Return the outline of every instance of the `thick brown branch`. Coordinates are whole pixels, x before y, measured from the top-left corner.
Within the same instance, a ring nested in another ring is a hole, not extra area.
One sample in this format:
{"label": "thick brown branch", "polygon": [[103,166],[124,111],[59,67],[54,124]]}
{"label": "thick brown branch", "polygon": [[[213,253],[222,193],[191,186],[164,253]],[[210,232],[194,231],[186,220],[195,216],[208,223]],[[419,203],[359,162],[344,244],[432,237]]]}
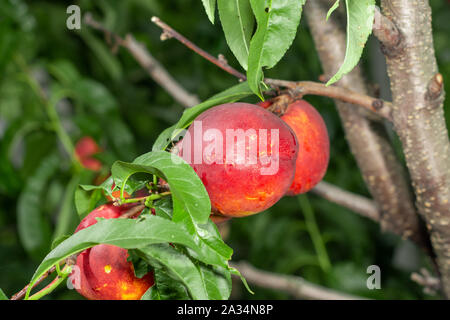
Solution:
{"label": "thick brown branch", "polygon": [[282,80],[270,79],[266,79],[266,83],[270,85],[289,87],[295,95],[314,95],[325,96],[355,105],[361,106],[374,113],[388,120],[391,120],[391,103],[354,91],[348,89],[343,87],[335,86],[327,86],[321,83],[308,81],[294,82]]}
{"label": "thick brown branch", "polygon": [[431,20],[431,9],[427,0],[381,0],[383,14],[393,22],[402,34],[404,45],[403,54],[392,56],[386,55],[394,106],[392,114],[394,126],[402,143],[406,161],[416,195],[416,203],[419,211],[425,219],[431,235],[431,240],[442,278],[442,287],[446,296],[450,299],[450,145],[445,120],[443,106],[442,78],[439,73],[434,50]]}
{"label": "thick brown branch", "polygon": [[84,22],[88,25],[103,32],[107,38],[111,40],[111,37],[114,41],[114,46],[121,46],[127,49],[133,56],[136,60],[160,86],[164,88],[176,101],[185,107],[191,107],[200,103],[199,102],[198,98],[185,90],[148,51],[145,46],[135,40],[133,36],[129,34],[124,39],[107,29],[98,22],[94,20],[91,14],[87,13],[84,17]]}
{"label": "thick brown branch", "polygon": [[240,272],[250,284],[254,284],[261,287],[277,290],[285,292],[298,299],[325,300],[365,300],[365,298],[354,296],[329,289],[309,282],[300,277],[277,274],[275,273],[259,270],[246,262],[241,262],[230,265],[240,271]]}
{"label": "thick brown branch", "polygon": [[[421,228],[404,170],[402,166],[397,159],[383,124],[369,120],[369,113],[360,108],[356,113],[354,107],[350,104],[337,101],[337,108],[343,124],[347,139],[369,190],[381,213],[380,220],[382,228],[398,234],[405,238],[410,238],[426,248],[426,242],[423,237]],[[346,40],[345,26],[342,25],[339,12],[335,12],[328,21],[324,22],[331,1],[325,0],[306,1],[305,12],[327,79],[336,73],[344,59]],[[369,92],[360,70],[357,66],[355,69],[340,80],[338,85],[365,94]]]}
{"label": "thick brown branch", "polygon": [[358,195],[344,190],[331,184],[322,181],[314,188],[310,191],[316,194],[325,199],[340,205],[353,211],[378,223],[380,219],[380,213],[374,201],[363,196]]}
{"label": "thick brown branch", "polygon": [[373,28],[373,34],[377,37],[381,44],[382,50],[384,54],[392,56],[400,53],[402,45],[402,36],[400,32],[393,22],[388,18],[383,15],[378,7],[375,7],[375,12]]}

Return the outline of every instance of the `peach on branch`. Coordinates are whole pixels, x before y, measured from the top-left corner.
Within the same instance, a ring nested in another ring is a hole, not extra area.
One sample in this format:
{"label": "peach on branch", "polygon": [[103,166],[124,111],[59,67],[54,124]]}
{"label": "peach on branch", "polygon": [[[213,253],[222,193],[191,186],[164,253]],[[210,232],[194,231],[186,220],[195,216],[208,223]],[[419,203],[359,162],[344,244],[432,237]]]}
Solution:
{"label": "peach on branch", "polygon": [[295,195],[307,192],[315,186],[322,179],[326,172],[329,159],[330,147],[329,138],[326,126],[321,116],[313,106],[304,100],[298,100],[288,105],[287,109],[281,117],[282,120],[287,123],[294,132],[297,138],[299,145],[299,151],[296,163],[296,167],[294,180],[287,193],[289,195]]}
{"label": "peach on branch", "polygon": [[241,103],[231,103],[217,106],[206,111],[197,117],[186,133],[182,141],[180,156],[190,164],[202,181],[209,195],[213,212],[219,214],[227,216],[238,217],[255,214],[267,209],[276,203],[288,190],[293,180],[298,149],[298,145],[294,133],[285,123],[272,113],[253,104]]}
{"label": "peach on branch", "polygon": [[[116,246],[104,244],[100,244],[84,251],[79,254],[76,261],[76,265],[77,271],[73,271],[70,278],[74,286],[79,293],[88,299],[93,300],[135,300],[140,299],[145,292],[153,285],[154,281],[152,272],[148,273],[141,278],[137,278],[134,273],[133,263],[127,261],[128,255],[128,250]],[[96,218],[112,219],[117,218],[134,205],[115,206],[111,204],[105,204],[95,209],[81,221],[75,232],[79,231],[97,223]]]}

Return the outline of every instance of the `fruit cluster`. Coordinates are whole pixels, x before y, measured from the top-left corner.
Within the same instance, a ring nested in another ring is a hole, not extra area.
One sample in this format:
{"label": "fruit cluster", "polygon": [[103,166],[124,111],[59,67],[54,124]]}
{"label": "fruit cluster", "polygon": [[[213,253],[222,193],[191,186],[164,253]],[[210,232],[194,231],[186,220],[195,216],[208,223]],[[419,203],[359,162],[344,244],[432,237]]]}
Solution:
{"label": "fruit cluster", "polygon": [[[292,196],[309,191],[323,178],[328,164],[329,154],[329,140],[326,127],[323,120],[315,108],[302,99],[287,105],[280,117],[267,110],[271,105],[271,101],[257,105],[242,103],[235,103],[220,105],[208,110],[197,117],[184,136],[183,140],[177,143],[172,152],[178,155],[191,165],[202,181],[210,197],[212,210],[211,219],[218,224],[233,217],[242,217],[258,213],[269,208],[286,195]],[[132,262],[127,261],[128,251],[116,246],[101,244],[84,251],[78,255],[76,263],[78,272],[72,272],[71,279],[78,292],[88,299],[139,299],[153,284],[153,273],[150,272],[141,278],[135,276]],[[96,218],[118,218],[133,205],[114,206],[110,203],[98,207],[82,220],[75,233],[97,222]],[[91,146],[87,152],[76,153],[84,166],[90,166],[88,158],[98,151],[90,141],[86,140],[79,146]],[[161,185],[166,186],[165,181],[160,180]]]}
{"label": "fruit cluster", "polygon": [[198,116],[187,132],[183,139],[176,147],[179,156],[189,163],[201,179],[210,197],[214,217],[222,216],[229,217],[242,217],[258,213],[269,208],[286,195],[292,196],[307,192],[322,179],[327,169],[329,157],[329,140],[327,130],[323,119],[313,106],[302,99],[288,104],[280,117],[267,110],[272,103],[267,102],[256,105],[241,103],[224,104],[210,109]]}

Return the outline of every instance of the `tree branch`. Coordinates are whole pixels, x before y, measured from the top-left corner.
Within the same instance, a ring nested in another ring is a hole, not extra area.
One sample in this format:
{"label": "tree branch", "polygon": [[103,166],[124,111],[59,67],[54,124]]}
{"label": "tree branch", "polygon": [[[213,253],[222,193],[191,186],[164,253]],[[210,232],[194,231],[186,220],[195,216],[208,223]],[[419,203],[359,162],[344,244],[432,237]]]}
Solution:
{"label": "tree branch", "polygon": [[[369,190],[380,210],[380,222],[382,228],[398,234],[405,238],[409,238],[427,249],[427,243],[422,233],[422,229],[417,216],[405,171],[397,159],[383,124],[372,121],[368,118],[369,113],[362,109],[355,110],[351,104],[336,101],[337,108],[343,124],[347,139]],[[341,23],[339,12],[335,12],[326,23],[326,14],[331,3],[327,0],[306,1],[305,12],[309,26],[317,48],[321,62],[327,77],[331,77],[338,69],[344,59],[346,40],[345,28]],[[341,79],[339,83],[340,87],[347,87],[363,94],[369,92],[359,68],[358,67]]]}
{"label": "tree branch", "polygon": [[376,5],[375,12],[373,28],[373,34],[377,37],[381,44],[381,49],[385,55],[393,56],[401,51],[402,46],[403,42],[401,33],[392,21],[381,13],[380,9]]}
{"label": "tree branch", "polygon": [[365,197],[346,191],[326,182],[322,181],[315,187],[310,191],[329,201],[338,204],[355,212],[376,222],[380,222],[380,213],[374,201]]}
{"label": "tree branch", "polygon": [[[352,91],[346,88],[335,86],[326,87],[324,84],[307,81],[299,82],[294,82],[267,78],[264,83],[273,86],[280,86],[288,88],[293,91],[293,95],[299,97],[305,95],[316,95],[325,96],[341,100],[345,102],[353,103],[356,106],[361,106],[383,118],[390,120],[390,103],[385,101]],[[227,61],[222,58],[216,58],[193,43],[157,17],[153,17],[152,21],[163,30],[161,37],[162,41],[172,37],[179,41],[187,47],[217,66],[232,75],[233,75],[242,81],[246,81],[246,76],[228,65]]]}
{"label": "tree branch", "polygon": [[[32,288],[32,289],[36,287],[38,285],[52,273],[56,270],[55,266],[53,266],[53,267],[43,274],[34,284]],[[29,287],[29,285],[28,283],[25,287],[18,292],[12,296],[10,300],[18,300],[22,299],[25,295]]]}
{"label": "tree branch", "polygon": [[386,55],[394,107],[392,112],[394,127],[400,138],[416,196],[416,203],[419,211],[425,219],[431,235],[431,240],[442,278],[442,287],[445,295],[450,299],[450,146],[443,108],[444,93],[442,88],[443,80],[438,71],[434,49],[431,21],[431,9],[427,0],[408,1],[404,0],[381,0],[383,14],[393,22],[402,36],[403,47],[400,53],[393,55]]}
{"label": "tree branch", "polygon": [[245,277],[248,282],[264,288],[268,288],[285,292],[298,299],[329,300],[365,300],[366,298],[351,295],[335,291],[309,282],[300,277],[284,275],[282,275],[257,269],[248,263],[243,261],[238,263],[232,263],[231,266],[239,270],[240,273]]}
{"label": "tree branch", "polygon": [[107,29],[93,18],[91,14],[87,13],[84,17],[84,23],[98,30],[102,31],[110,41],[111,37],[114,41],[114,46],[121,46],[127,49],[137,61],[159,85],[165,89],[176,101],[185,107],[191,107],[200,103],[200,102],[196,96],[191,94],[184,89],[166,70],[148,51],[145,46],[135,40],[133,36],[129,33],[124,39]]}
{"label": "tree branch", "polygon": [[327,86],[324,84],[316,82],[306,81],[295,82],[275,79],[266,79],[266,83],[270,85],[283,86],[291,89],[296,96],[313,95],[325,96],[355,105],[359,105],[376,114],[386,119],[391,121],[391,103],[353,91],[343,87],[335,86]]}
{"label": "tree branch", "polygon": [[225,60],[216,58],[200,48],[168,25],[159,19],[159,18],[155,16],[150,20],[163,30],[163,32],[161,36],[161,40],[165,40],[172,37],[176,39],[183,44],[207,60],[241,80],[246,81],[246,76],[241,73],[230,66],[228,64]]}

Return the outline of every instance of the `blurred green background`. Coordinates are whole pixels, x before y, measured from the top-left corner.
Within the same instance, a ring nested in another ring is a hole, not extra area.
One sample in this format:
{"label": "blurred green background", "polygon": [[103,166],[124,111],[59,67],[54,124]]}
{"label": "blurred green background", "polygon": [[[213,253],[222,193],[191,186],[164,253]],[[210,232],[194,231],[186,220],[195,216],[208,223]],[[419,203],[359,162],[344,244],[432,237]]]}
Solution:
{"label": "blurred green background", "polygon": [[[213,55],[223,54],[232,66],[239,68],[226,43],[218,20],[214,26],[208,21],[200,0],[117,0],[43,1],[1,0],[0,6],[0,286],[9,297],[26,285],[40,261],[50,249],[52,241],[59,236],[72,233],[79,221],[74,206],[73,193],[77,183],[91,183],[98,175],[87,170],[76,170],[66,149],[83,136],[92,136],[104,150],[98,157],[104,164],[102,174],[106,174],[114,160],[130,160],[149,150],[160,132],[177,121],[184,109],[152,80],[124,48],[113,54],[102,34],[84,25],[79,32],[66,29],[66,8],[71,4],[79,5],[83,14],[90,12],[109,29],[122,36],[132,33],[185,88],[203,100],[237,83],[236,79],[189,50],[175,40],[160,41],[160,31],[149,19],[155,14]],[[246,218],[233,220],[230,224],[226,241],[234,250],[234,261],[246,260],[257,267],[269,271],[301,276],[312,282],[341,291],[376,299],[426,299],[440,297],[423,294],[421,287],[410,280],[410,273],[427,266],[427,260],[413,245],[390,234],[381,234],[378,225],[350,211],[309,194],[298,198],[284,198],[268,212]],[[326,121],[331,141],[331,159],[325,180],[348,190],[368,196],[367,190],[346,143],[341,124],[332,101],[322,97],[306,97],[315,105]],[[317,80],[322,71],[307,25],[303,19],[297,38],[285,57],[267,76],[291,80]],[[447,1],[433,0],[432,4],[435,46],[440,70],[448,87],[450,75],[450,6]],[[363,63],[368,79],[379,84],[383,97],[388,98],[389,94],[383,69],[383,61],[377,42],[371,39],[364,53]],[[255,295],[249,295],[237,281],[231,298],[254,299],[289,299],[287,294],[254,287]],[[381,290],[370,290],[366,288],[367,267],[374,264],[381,268]],[[78,293],[63,286],[47,298],[60,299],[81,299]],[[69,134],[65,145],[53,129],[55,124]],[[324,243],[325,250],[316,250],[312,238]],[[448,99],[446,105],[446,119],[450,121]]]}

